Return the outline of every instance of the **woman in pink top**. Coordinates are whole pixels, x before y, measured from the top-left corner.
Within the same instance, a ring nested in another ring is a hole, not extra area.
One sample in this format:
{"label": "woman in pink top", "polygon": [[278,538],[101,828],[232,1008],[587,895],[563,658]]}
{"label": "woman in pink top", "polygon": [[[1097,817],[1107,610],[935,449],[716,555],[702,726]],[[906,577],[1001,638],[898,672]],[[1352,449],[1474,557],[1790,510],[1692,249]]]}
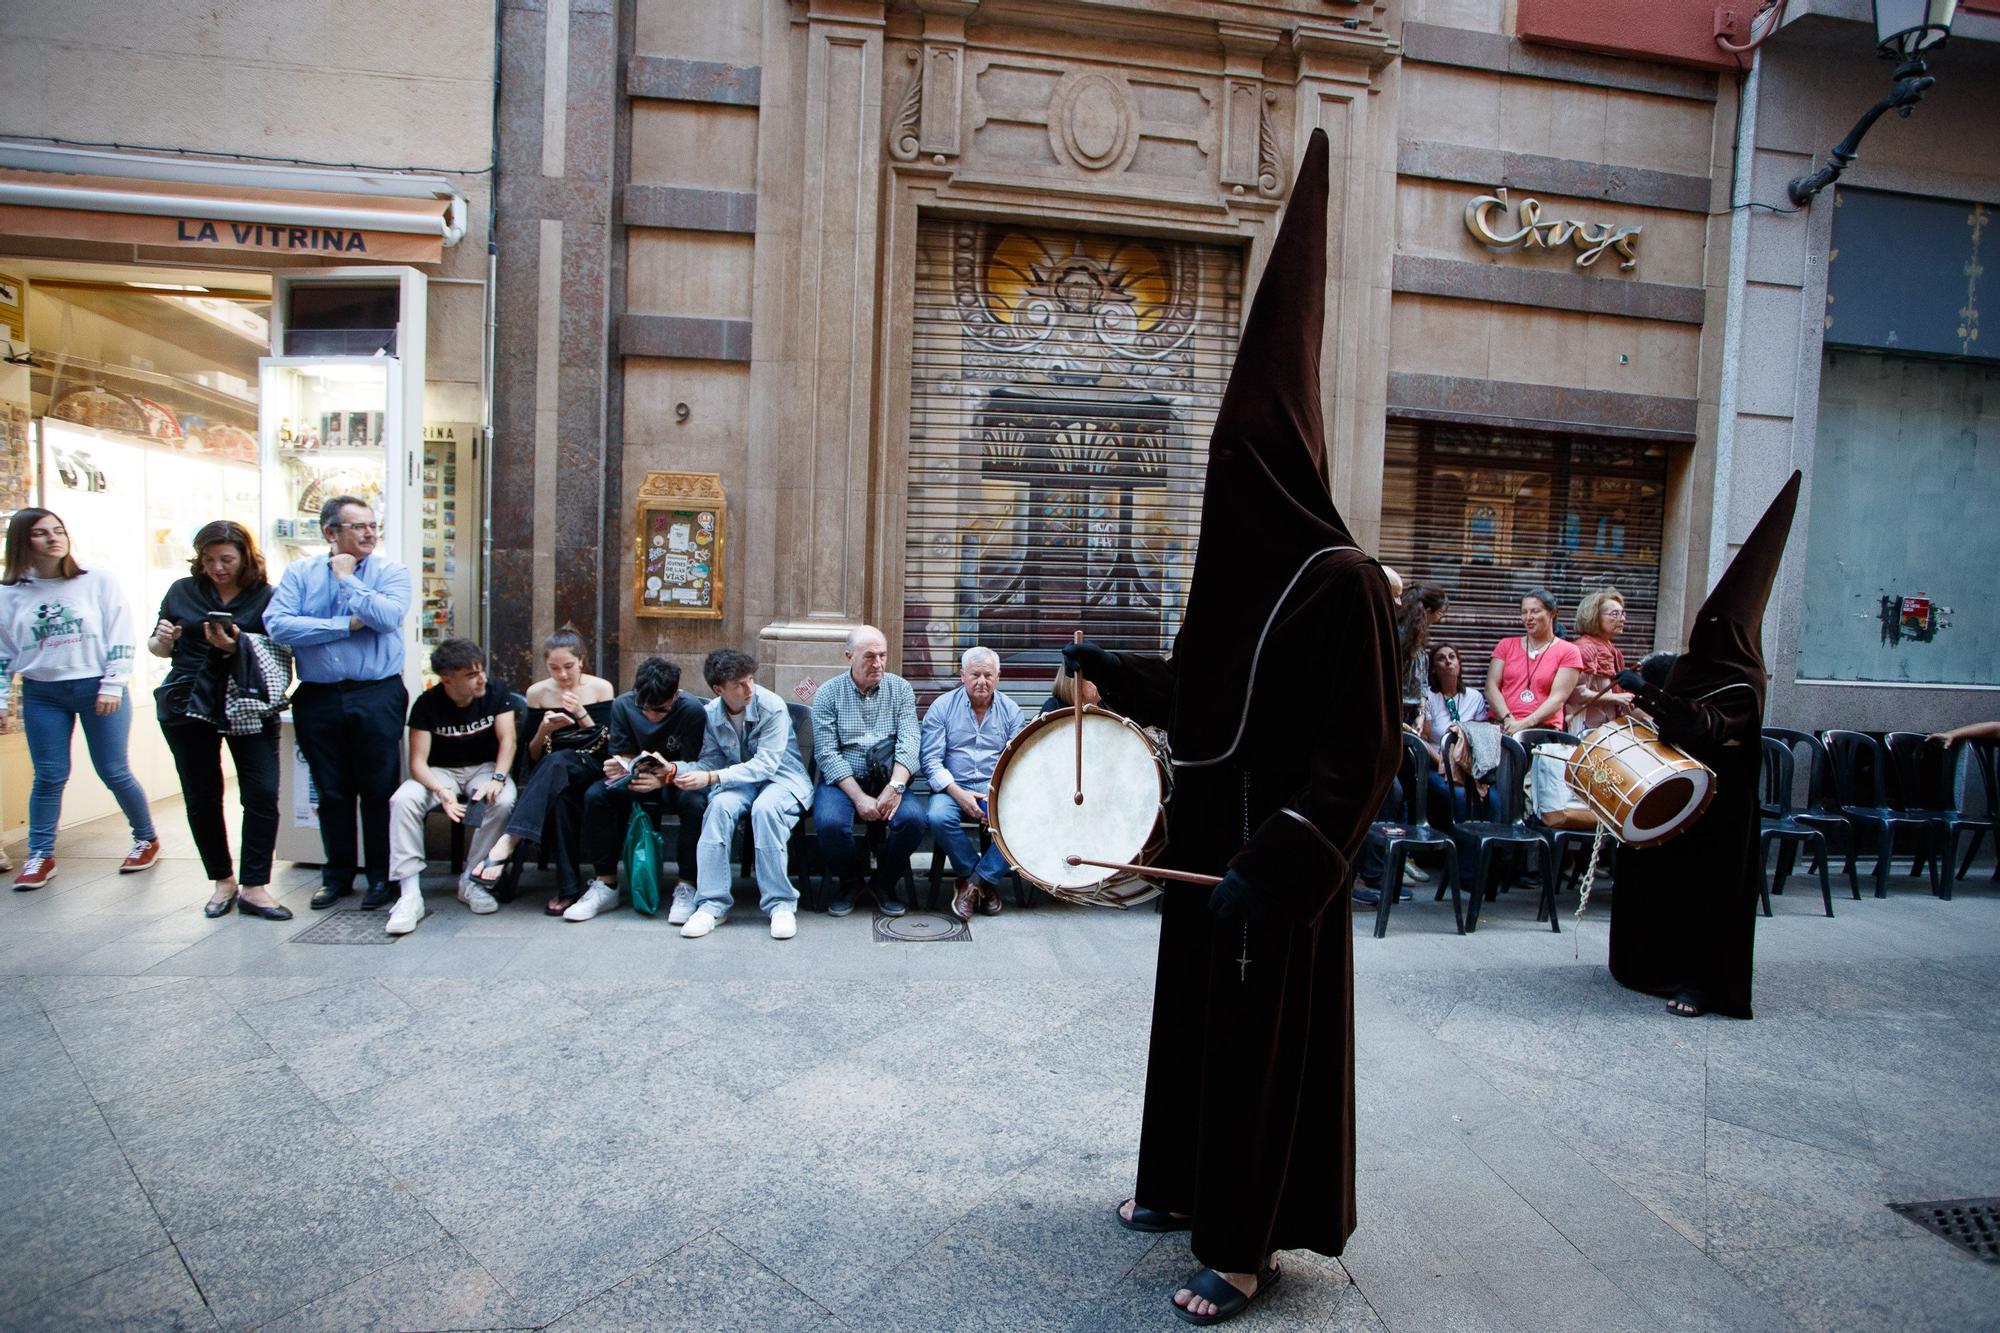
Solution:
{"label": "woman in pink top", "polygon": [[1577,735],[1618,718],[1628,711],[1633,697],[1617,688],[1616,677],[1626,669],[1626,659],[1616,640],[1624,627],[1626,616],[1623,596],[1616,588],[1606,587],[1587,595],[1580,604],[1576,616],[1577,635],[1573,642],[1580,655],[1582,674],[1577,692],[1567,701],[1567,710],[1573,718]]}
{"label": "woman in pink top", "polygon": [[1545,726],[1560,729],[1564,726],[1564,705],[1581,676],[1582,660],[1575,645],[1556,637],[1554,620],[1555,600],[1547,590],[1535,589],[1521,598],[1521,620],[1525,633],[1518,638],[1510,637],[1496,645],[1486,674],[1485,696],[1492,715],[1510,735],[1525,729]]}

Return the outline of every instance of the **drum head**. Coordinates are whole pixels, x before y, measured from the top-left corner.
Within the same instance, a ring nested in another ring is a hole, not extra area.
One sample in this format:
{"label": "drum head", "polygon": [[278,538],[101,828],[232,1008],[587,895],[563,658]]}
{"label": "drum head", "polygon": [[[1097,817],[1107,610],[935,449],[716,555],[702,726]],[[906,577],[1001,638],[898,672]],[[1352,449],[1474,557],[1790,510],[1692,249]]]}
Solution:
{"label": "drum head", "polygon": [[1675,833],[1704,811],[1710,795],[1711,773],[1704,767],[1692,767],[1676,772],[1661,780],[1634,804],[1619,832],[1620,839],[1630,844],[1641,845],[1659,841]]}
{"label": "drum head", "polygon": [[1087,709],[1083,718],[1083,804],[1074,802],[1077,769],[1074,713],[1067,710],[1039,718],[1014,739],[996,770],[988,804],[991,827],[1009,861],[1031,880],[1049,890],[1089,888],[1114,879],[1121,873],[1093,866],[1069,866],[1064,859],[1070,853],[1099,860],[1133,863],[1141,858],[1160,818],[1164,792],[1159,758],[1142,732],[1113,713]]}

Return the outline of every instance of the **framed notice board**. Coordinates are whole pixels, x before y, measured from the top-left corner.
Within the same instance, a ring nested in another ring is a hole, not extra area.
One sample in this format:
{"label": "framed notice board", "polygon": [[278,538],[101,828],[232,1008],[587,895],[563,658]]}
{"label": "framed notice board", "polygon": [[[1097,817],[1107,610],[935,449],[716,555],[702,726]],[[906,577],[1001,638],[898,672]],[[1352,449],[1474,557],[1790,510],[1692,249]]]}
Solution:
{"label": "framed notice board", "polygon": [[648,472],[640,487],[637,507],[634,606],[635,616],[704,619],[722,619],[726,499],[719,473]]}

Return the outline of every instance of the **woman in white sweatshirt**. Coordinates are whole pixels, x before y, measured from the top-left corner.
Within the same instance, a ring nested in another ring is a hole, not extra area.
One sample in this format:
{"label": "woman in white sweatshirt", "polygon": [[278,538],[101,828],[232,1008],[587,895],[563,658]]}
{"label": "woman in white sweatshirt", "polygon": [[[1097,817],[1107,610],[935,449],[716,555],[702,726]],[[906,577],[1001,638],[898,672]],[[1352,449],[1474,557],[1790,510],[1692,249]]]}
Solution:
{"label": "woman in white sweatshirt", "polygon": [[133,670],[136,636],[124,595],[110,574],[85,572],[72,557],[65,525],[49,510],[29,507],[16,511],[6,529],[4,576],[0,576],[0,717],[10,709],[13,676],[22,677],[21,714],[35,775],[29,805],[29,854],[13,886],[16,891],[36,890],[53,877],[56,830],[69,772],[73,726],[80,717],[93,766],[130,822],[135,843],[119,868],[122,874],[150,869],[160,851],[146,796],[127,765],[128,718],[126,684]]}

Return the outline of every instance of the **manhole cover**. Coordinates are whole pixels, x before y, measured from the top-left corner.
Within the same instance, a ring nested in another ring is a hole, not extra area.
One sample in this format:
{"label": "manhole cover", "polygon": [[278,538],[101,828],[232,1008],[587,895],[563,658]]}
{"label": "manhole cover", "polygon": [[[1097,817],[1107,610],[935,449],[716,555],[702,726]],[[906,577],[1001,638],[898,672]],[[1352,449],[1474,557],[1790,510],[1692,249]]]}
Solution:
{"label": "manhole cover", "polygon": [[319,920],[291,937],[289,943],[332,945],[376,945],[392,943],[396,937],[388,935],[385,930],[388,915],[387,911],[365,912],[354,909],[337,909],[321,915]]}
{"label": "manhole cover", "polygon": [[909,913],[901,917],[891,918],[878,913],[874,919],[874,938],[876,942],[962,942],[971,940],[970,927],[951,915],[936,913]]}
{"label": "manhole cover", "polygon": [[1989,1263],[2000,1263],[2000,1198],[1972,1198],[1940,1201],[1893,1203],[1887,1205],[1893,1210],[1979,1259]]}

